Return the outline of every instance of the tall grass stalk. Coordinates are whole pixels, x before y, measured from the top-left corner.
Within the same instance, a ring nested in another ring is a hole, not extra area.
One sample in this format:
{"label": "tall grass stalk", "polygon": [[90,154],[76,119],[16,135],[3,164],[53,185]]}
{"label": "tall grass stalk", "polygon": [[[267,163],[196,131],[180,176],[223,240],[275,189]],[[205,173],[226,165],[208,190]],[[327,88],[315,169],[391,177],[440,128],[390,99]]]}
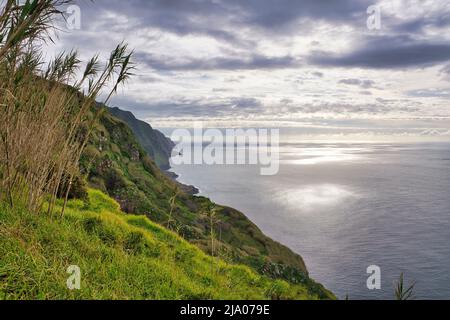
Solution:
{"label": "tall grass stalk", "polygon": [[48,202],[48,213],[53,214],[58,193],[63,195],[65,203],[60,212],[63,216],[73,180],[78,172],[78,162],[98,118],[104,110],[97,106],[96,99],[103,89],[112,88],[106,95],[106,103],[117,90],[118,86],[128,80],[134,67],[131,62],[132,54],[124,43],[119,44],[112,52],[107,62],[102,67],[97,56],[89,60],[81,73],[82,64],[76,51],[58,54],[53,61],[44,66],[41,49],[42,43],[51,39],[50,35],[55,21],[62,13],[61,7],[72,1],[66,0],[38,0],[16,1],[7,0],[0,3],[0,173],[0,199],[6,199],[12,208],[17,201],[25,201],[29,210],[36,213],[42,211],[44,202]]}
{"label": "tall grass stalk", "polygon": [[417,283],[414,283],[410,286],[408,287],[405,285],[404,276],[403,272],[400,276],[399,280],[395,285],[395,296],[396,300],[402,301],[409,300],[413,300],[414,298],[414,291],[416,284]]}

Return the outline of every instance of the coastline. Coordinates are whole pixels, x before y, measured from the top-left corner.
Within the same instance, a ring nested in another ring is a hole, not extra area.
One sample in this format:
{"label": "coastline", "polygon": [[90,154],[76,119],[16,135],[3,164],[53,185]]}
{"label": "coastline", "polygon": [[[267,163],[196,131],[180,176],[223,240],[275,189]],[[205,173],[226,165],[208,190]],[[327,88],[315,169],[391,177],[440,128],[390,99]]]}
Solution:
{"label": "coastline", "polygon": [[185,182],[180,181],[181,176],[174,171],[173,167],[171,165],[169,169],[164,171],[164,174],[177,184],[185,193],[186,191],[184,190],[193,191],[196,193],[187,193],[190,195],[196,197],[202,198],[206,198],[213,203],[217,205],[233,212],[236,212],[242,215],[253,225],[258,228],[263,235],[272,241],[276,243],[285,248],[291,252],[296,256],[300,258],[301,262],[302,268],[307,276],[309,277],[309,271],[307,266],[301,254],[296,252],[291,248],[284,244],[274,239],[261,230],[259,226],[256,225],[254,221],[250,219],[247,215],[238,209],[232,207],[226,204],[218,203],[208,195],[202,195],[202,191],[198,188]]}
{"label": "coastline", "polygon": [[172,169],[170,166],[169,169],[163,171],[164,174],[174,182],[175,182],[180,189],[187,194],[193,196],[199,195],[201,192],[198,188],[192,185],[185,184],[179,181],[179,175],[173,171],[171,171]]}

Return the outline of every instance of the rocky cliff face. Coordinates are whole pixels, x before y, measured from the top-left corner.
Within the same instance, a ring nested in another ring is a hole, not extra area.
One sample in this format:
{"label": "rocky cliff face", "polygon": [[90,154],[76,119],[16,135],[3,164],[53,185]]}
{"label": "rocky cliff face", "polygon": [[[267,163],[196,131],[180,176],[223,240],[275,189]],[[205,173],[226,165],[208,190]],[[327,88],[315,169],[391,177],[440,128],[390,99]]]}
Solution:
{"label": "rocky cliff face", "polygon": [[123,121],[130,127],[139,143],[148,154],[162,170],[168,170],[170,167],[169,160],[171,156],[171,153],[175,145],[172,141],[157,130],[153,129],[149,124],[136,118],[131,112],[124,111],[118,108],[108,108],[108,111],[115,117]]}

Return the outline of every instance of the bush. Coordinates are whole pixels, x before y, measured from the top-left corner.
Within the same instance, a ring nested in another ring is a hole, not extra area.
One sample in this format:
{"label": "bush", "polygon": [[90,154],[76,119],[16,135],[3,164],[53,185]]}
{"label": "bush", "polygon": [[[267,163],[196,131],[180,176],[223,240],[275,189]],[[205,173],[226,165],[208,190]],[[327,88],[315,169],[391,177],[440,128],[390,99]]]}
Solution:
{"label": "bush", "polygon": [[[70,188],[70,190],[68,194],[68,199],[71,200],[73,199],[86,200],[88,199],[88,187],[86,182],[85,179],[78,174],[72,178],[72,184]],[[58,197],[61,198],[65,198],[67,189],[68,188],[69,178],[65,174],[63,181],[59,187],[58,193]]]}
{"label": "bush", "polygon": [[120,171],[117,170],[113,168],[109,170],[108,170],[105,176],[105,185],[108,191],[111,192],[123,188],[125,188],[127,184],[125,178]]}

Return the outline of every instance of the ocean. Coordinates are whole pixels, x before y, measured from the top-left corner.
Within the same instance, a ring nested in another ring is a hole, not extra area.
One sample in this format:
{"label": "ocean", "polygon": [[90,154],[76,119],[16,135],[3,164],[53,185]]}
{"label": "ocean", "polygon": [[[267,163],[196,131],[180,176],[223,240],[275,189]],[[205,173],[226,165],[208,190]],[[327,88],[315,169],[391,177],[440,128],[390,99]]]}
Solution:
{"label": "ocean", "polygon": [[[243,212],[269,236],[287,246],[304,258],[312,278],[326,286],[340,298],[359,299],[394,299],[394,284],[404,272],[406,284],[416,283],[414,296],[421,299],[450,299],[450,143],[324,142],[290,141],[280,145],[280,172],[273,176],[262,176],[258,166],[244,165],[178,165],[173,167],[181,182],[196,186],[203,196],[207,196],[217,203],[233,207]],[[368,290],[367,283],[369,266],[378,266],[381,270],[381,290]]]}

